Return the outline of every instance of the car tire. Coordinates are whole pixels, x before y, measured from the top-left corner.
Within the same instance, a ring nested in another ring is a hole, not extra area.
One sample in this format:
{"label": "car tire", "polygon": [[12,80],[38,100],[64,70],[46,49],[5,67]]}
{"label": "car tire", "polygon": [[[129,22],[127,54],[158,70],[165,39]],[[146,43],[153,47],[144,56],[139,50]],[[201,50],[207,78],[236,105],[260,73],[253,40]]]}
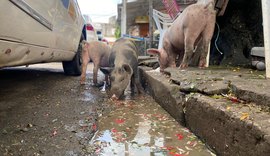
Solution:
{"label": "car tire", "polygon": [[81,70],[82,62],[81,58],[82,48],[81,41],[84,40],[84,36],[82,34],[79,44],[78,49],[75,56],[74,56],[73,60],[69,61],[63,61],[62,63],[64,71],[64,72],[66,75],[75,76],[80,76],[81,74],[81,72],[82,68]]}

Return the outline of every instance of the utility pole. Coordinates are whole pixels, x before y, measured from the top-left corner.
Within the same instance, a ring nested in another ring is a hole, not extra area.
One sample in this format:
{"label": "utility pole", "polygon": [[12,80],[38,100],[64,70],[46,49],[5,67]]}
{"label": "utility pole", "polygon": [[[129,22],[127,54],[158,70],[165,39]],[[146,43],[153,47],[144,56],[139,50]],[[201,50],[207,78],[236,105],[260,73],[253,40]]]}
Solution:
{"label": "utility pole", "polygon": [[121,36],[122,38],[125,33],[126,35],[126,24],[127,26],[126,21],[126,10],[127,0],[122,0],[122,4],[121,17]]}
{"label": "utility pole", "polygon": [[268,0],[261,0],[262,11],[263,15],[263,22],[264,38],[265,57],[266,73],[266,78],[270,78],[270,1]]}
{"label": "utility pole", "polygon": [[149,0],[149,48],[152,48],[153,38],[153,0]]}

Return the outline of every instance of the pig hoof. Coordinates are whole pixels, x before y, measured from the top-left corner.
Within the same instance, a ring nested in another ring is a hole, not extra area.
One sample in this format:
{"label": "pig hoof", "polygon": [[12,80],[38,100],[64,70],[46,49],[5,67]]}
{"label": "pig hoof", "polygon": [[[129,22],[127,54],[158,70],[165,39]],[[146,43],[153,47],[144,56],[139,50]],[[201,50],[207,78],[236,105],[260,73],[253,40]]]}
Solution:
{"label": "pig hoof", "polygon": [[186,64],[181,64],[180,67],[182,69],[187,68],[189,66]]}
{"label": "pig hoof", "polygon": [[82,81],[81,80],[80,85],[85,85],[86,83]]}
{"label": "pig hoof", "polygon": [[199,67],[202,68],[206,67],[206,62],[203,60],[202,59],[199,63]]}
{"label": "pig hoof", "polygon": [[119,99],[117,97],[114,93],[113,96],[112,95],[111,100],[115,101]]}
{"label": "pig hoof", "polygon": [[206,64],[204,63],[200,64],[199,63],[199,68],[205,68],[206,66]]}

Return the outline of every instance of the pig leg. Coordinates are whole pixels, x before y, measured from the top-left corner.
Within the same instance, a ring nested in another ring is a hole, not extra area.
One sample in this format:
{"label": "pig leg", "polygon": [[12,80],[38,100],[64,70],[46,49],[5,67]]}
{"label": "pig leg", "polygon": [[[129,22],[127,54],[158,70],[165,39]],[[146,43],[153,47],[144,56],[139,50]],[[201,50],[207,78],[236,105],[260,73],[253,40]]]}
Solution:
{"label": "pig leg", "polygon": [[202,51],[200,57],[199,64],[199,68],[203,68],[206,67],[206,59],[208,52],[208,51],[210,40],[209,41],[205,40],[207,41],[203,41],[202,47]]}
{"label": "pig leg", "polygon": [[144,94],[144,90],[141,84],[139,79],[138,72],[135,72],[134,75],[134,82],[138,92],[138,94]]}
{"label": "pig leg", "polygon": [[139,78],[135,78],[135,84],[138,91],[138,94],[144,94],[144,90],[142,86],[141,85],[140,80],[139,82]]}
{"label": "pig leg", "polygon": [[171,67],[175,68],[176,66],[176,62],[177,54],[173,52],[172,48],[170,48],[171,52],[169,56],[169,62],[168,66]]}
{"label": "pig leg", "polygon": [[87,50],[83,50],[82,53],[82,71],[80,84],[85,84],[86,74],[87,66],[89,62],[90,58]]}
{"label": "pig leg", "polygon": [[124,92],[125,98],[126,100],[130,100],[131,98],[132,90],[131,85],[131,81],[133,80],[130,80],[127,86],[127,87]]}
{"label": "pig leg", "polygon": [[200,68],[202,68],[206,67],[206,59],[208,52],[209,45],[211,38],[212,38],[215,26],[215,16],[211,17],[213,18],[212,21],[214,22],[209,22],[204,31],[203,32],[202,48],[202,52],[200,56],[199,65]]}
{"label": "pig leg", "polygon": [[131,85],[131,90],[132,96],[135,92],[135,81],[134,74],[131,78],[130,87]]}
{"label": "pig leg", "polygon": [[109,77],[106,73],[105,76],[105,80],[107,85],[110,85],[109,78]]}
{"label": "pig leg", "polygon": [[95,59],[95,61],[93,60],[94,65],[93,72],[93,82],[95,86],[99,85],[97,83],[97,76],[98,70],[100,66],[100,62],[99,64]]}
{"label": "pig leg", "polygon": [[193,54],[194,46],[194,38],[197,38],[193,36],[190,35],[193,33],[188,33],[186,34],[185,35],[185,50],[182,62],[180,65],[180,68],[187,68],[190,60]]}

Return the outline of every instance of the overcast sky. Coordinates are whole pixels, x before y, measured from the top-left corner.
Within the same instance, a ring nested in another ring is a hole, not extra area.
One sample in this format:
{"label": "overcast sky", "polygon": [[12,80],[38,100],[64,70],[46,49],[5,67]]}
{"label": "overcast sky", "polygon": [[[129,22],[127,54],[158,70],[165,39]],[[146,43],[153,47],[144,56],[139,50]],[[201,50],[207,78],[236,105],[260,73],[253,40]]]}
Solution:
{"label": "overcast sky", "polygon": [[117,15],[117,4],[123,1],[121,0],[77,0],[79,4],[82,14],[89,14],[93,22],[99,22],[106,23],[108,22],[108,18],[112,16]]}

